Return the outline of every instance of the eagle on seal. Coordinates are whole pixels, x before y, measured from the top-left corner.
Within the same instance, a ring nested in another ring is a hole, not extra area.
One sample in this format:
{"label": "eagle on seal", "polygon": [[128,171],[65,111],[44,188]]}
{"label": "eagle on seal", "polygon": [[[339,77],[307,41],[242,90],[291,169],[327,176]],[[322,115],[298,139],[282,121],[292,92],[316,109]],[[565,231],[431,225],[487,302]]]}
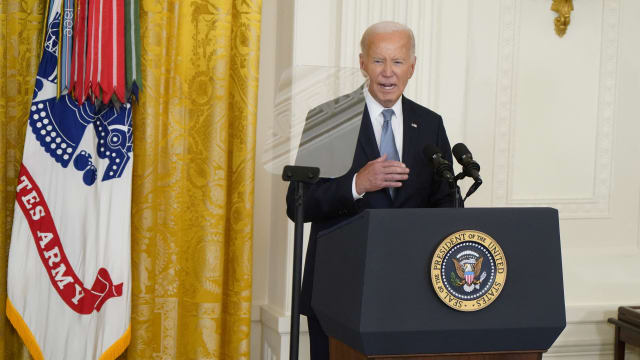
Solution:
{"label": "eagle on seal", "polygon": [[475,264],[467,263],[462,265],[456,258],[452,258],[455,265],[457,275],[462,279],[464,279],[468,285],[475,284],[479,284],[481,280],[476,280],[481,271],[483,259],[483,257],[479,257]]}

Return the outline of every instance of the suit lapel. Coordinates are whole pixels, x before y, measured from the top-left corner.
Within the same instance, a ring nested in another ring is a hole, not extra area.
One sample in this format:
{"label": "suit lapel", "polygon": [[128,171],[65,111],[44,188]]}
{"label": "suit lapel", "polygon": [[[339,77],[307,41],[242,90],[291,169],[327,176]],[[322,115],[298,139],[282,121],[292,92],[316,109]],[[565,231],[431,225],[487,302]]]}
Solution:
{"label": "suit lapel", "polygon": [[380,155],[378,147],[376,142],[371,120],[369,114],[368,108],[365,103],[362,119],[361,130],[358,141],[361,145],[365,152],[367,160],[365,163],[372,160],[377,159]]}
{"label": "suit lapel", "polygon": [[[403,95],[402,98],[403,126],[403,139],[402,162],[411,170],[415,164],[415,156],[414,158],[415,151],[414,146],[419,143],[416,138],[418,135],[418,127],[419,123],[416,121],[417,117],[412,106],[409,103]],[[395,204],[404,197],[404,190],[406,187],[406,180],[404,185],[396,190],[396,195],[393,202]]]}

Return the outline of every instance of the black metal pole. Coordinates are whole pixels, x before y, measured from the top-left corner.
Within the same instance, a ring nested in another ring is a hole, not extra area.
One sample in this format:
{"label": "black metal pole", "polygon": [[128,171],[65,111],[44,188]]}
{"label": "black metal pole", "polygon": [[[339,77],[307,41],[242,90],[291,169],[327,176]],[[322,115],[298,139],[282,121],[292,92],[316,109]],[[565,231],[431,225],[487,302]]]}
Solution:
{"label": "black metal pole", "polygon": [[320,169],[316,167],[292,166],[285,166],[283,170],[282,179],[293,183],[294,189],[294,197],[295,205],[294,222],[295,226],[294,231],[293,275],[292,288],[291,315],[290,342],[290,359],[294,360],[298,360],[299,344],[299,329],[300,325],[299,298],[301,288],[302,266],[303,235],[304,223],[304,209],[303,205],[304,183],[312,184],[318,181]]}
{"label": "black metal pole", "polygon": [[304,217],[303,208],[303,183],[299,181],[294,181],[295,195],[295,206],[296,204],[295,216],[293,266],[292,300],[291,305],[291,320],[290,343],[290,359],[297,360],[299,351],[299,329],[300,325],[299,302],[299,295],[301,286],[302,264],[303,236],[303,221]]}
{"label": "black metal pole", "polygon": [[457,184],[457,179],[453,179],[455,180],[449,182],[450,192],[452,193],[454,200],[454,208],[459,208],[460,206],[460,199],[459,192]]}

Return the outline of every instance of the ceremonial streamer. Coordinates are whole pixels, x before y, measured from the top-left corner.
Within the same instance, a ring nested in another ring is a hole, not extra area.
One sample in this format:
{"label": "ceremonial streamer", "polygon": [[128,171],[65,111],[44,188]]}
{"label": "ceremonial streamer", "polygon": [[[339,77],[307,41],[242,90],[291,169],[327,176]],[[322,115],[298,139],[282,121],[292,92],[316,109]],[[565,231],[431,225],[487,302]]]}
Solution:
{"label": "ceremonial streamer", "polygon": [[139,0],[125,0],[125,30],[126,52],[126,94],[127,98],[131,93],[138,99],[138,92],[142,87],[141,67],[140,44],[139,9]]}

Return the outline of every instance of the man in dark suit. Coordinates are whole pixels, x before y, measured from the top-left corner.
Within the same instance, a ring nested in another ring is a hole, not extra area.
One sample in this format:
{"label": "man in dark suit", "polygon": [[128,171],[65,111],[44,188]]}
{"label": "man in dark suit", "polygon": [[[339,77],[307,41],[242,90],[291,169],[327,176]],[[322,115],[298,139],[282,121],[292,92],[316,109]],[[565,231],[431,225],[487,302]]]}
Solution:
{"label": "man in dark suit", "polygon": [[[326,130],[354,120],[360,124],[351,167],[344,175],[333,178],[322,178],[315,184],[304,187],[304,222],[312,222],[306,258],[304,278],[300,298],[300,312],[308,318],[312,360],[329,359],[328,340],[311,307],[311,302],[317,238],[319,232],[329,228],[357,214],[365,209],[382,208],[452,207],[453,201],[447,182],[435,177],[423,153],[425,145],[432,144],[442,151],[445,159],[452,163],[450,146],[441,117],[434,112],[406,98],[402,94],[415,69],[415,42],[412,31],[404,25],[391,22],[383,22],[370,26],[364,33],[361,41],[360,68],[368,77],[366,85],[352,93],[323,104],[309,112],[301,143],[301,149],[309,139],[311,133],[326,134]],[[293,190],[291,185],[287,195],[287,214],[293,220],[295,206]],[[361,109],[354,114],[343,115],[353,109]]]}

